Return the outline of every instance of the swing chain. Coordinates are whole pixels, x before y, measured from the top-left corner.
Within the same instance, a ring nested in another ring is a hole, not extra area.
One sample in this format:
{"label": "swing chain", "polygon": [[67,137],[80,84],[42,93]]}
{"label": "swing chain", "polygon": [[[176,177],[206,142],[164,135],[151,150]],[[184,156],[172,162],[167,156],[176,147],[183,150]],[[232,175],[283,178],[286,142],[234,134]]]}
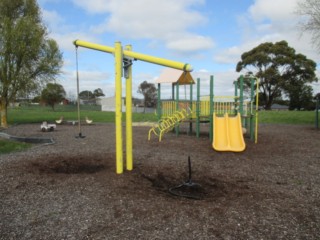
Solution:
{"label": "swing chain", "polygon": [[78,129],[79,133],[77,137],[76,135],[76,138],[84,138],[86,137],[82,135],[81,130],[80,113],[80,104],[79,87],[79,73],[78,60],[79,62],[78,57],[78,46],[75,46],[76,50],[76,73],[77,89],[77,107],[78,123]]}

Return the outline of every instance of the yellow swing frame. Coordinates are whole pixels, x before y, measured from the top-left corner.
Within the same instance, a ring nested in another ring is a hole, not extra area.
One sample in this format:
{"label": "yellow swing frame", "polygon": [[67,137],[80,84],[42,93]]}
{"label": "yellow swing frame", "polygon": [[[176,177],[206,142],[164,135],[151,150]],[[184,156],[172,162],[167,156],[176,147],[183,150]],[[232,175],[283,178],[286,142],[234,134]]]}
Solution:
{"label": "yellow swing frame", "polygon": [[126,101],[127,105],[126,110],[126,167],[128,171],[133,169],[132,139],[132,69],[132,64],[128,64],[127,66],[123,66],[123,61],[125,60],[130,62],[133,60],[139,60],[172,68],[182,70],[190,73],[193,69],[190,64],[184,63],[156,57],[132,51],[131,45],[126,46],[124,51],[120,42],[115,42],[114,47],[106,46],[80,40],[76,40],[73,42],[76,47],[82,47],[94,50],[110,53],[114,55],[115,63],[115,76],[116,102],[115,106],[116,140],[116,174],[123,174],[123,155],[122,132],[122,68],[125,67],[126,73]]}

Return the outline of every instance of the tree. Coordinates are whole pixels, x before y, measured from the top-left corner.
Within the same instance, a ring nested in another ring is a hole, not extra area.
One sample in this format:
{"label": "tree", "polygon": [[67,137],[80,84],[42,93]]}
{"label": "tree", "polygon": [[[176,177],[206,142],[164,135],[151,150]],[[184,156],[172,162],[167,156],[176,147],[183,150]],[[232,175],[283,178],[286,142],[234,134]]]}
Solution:
{"label": "tree", "polygon": [[314,109],[313,96],[313,90],[311,86],[307,85],[305,85],[301,86],[292,84],[290,87],[289,96],[290,101],[289,102],[289,109],[292,110],[296,109],[299,110],[305,109],[306,110],[310,110]]}
{"label": "tree", "polygon": [[320,1],[318,0],[300,0],[302,1],[298,2],[297,9],[297,13],[301,16],[303,17],[299,23],[303,32],[307,31],[312,33],[312,42],[318,49],[320,52]]}
{"label": "tree", "polygon": [[242,54],[241,57],[241,61],[237,63],[236,71],[239,72],[245,70],[255,73],[255,77],[260,78],[260,91],[264,101],[266,109],[271,109],[271,106],[275,98],[278,98],[285,94],[290,97],[292,89],[290,86],[295,85],[301,89],[307,84],[318,80],[315,73],[316,67],[316,63],[300,53],[296,54],[295,49],[289,47],[287,41],[281,41],[276,43],[263,43],[249,51]]}
{"label": "tree", "polygon": [[41,96],[41,100],[43,101],[47,104],[52,107],[53,111],[54,110],[54,106],[55,104],[61,102],[64,98],[65,100],[66,93],[62,85],[54,83],[48,83],[45,89],[42,90]]}
{"label": "tree", "polygon": [[98,97],[105,96],[105,94],[104,94],[102,89],[100,88],[98,88],[94,90],[93,93],[94,97]]}
{"label": "tree", "polygon": [[105,94],[104,94],[102,89],[100,88],[98,88],[93,91],[93,92],[89,90],[85,90],[80,92],[79,94],[79,98],[83,100],[87,100],[94,99],[101,96],[105,96]]}
{"label": "tree", "polygon": [[152,83],[148,83],[146,80],[139,85],[138,90],[137,92],[143,95],[144,99],[144,113],[146,107],[154,107],[156,104],[157,99],[157,94],[155,85]]}
{"label": "tree", "polygon": [[81,91],[79,94],[79,98],[85,100],[89,100],[94,98],[94,94],[90,91],[88,90],[84,90],[86,91]]}
{"label": "tree", "polygon": [[54,40],[49,38],[45,26],[41,21],[40,10],[36,0],[1,0],[0,3],[0,104],[1,126],[7,128],[7,108],[10,101],[14,101],[17,96],[22,96],[40,90],[47,83],[54,80],[55,76],[59,74],[62,64],[62,55],[57,44]]}

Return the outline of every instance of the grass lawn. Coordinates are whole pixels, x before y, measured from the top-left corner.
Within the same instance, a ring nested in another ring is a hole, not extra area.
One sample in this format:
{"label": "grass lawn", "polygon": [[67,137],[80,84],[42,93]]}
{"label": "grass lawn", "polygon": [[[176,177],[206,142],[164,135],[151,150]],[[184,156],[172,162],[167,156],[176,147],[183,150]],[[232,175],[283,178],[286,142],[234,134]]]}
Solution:
{"label": "grass lawn", "polygon": [[25,149],[31,147],[31,144],[26,143],[16,142],[13,141],[0,139],[0,154],[8,153],[11,152],[15,151],[20,151]]}
{"label": "grass lawn", "polygon": [[[13,124],[30,123],[40,123],[44,121],[53,122],[63,116],[65,120],[77,120],[78,118],[76,105],[72,105],[62,106],[60,105],[55,108],[54,112],[50,107],[36,106],[24,106],[12,108],[8,108],[8,122],[11,126]],[[80,117],[83,121],[87,117],[95,122],[114,122],[115,118],[115,112],[103,112],[100,110],[100,106],[91,106],[83,105],[80,109]],[[132,117],[134,122],[157,121],[157,116],[152,113],[145,113],[147,114],[139,113],[133,113]],[[123,121],[125,121],[125,113],[123,113]]]}
{"label": "grass lawn", "polygon": [[259,123],[285,124],[303,124],[315,126],[315,116],[316,112],[314,111],[261,111],[258,113]]}
{"label": "grass lawn", "polygon": [[[8,122],[10,125],[24,123],[39,123],[44,121],[53,122],[63,116],[65,120],[77,120],[77,109],[76,105],[71,105],[65,106],[57,105],[54,111],[49,107],[37,106],[24,106],[8,109]],[[286,124],[300,124],[315,125],[315,111],[258,111],[259,123]],[[103,112],[100,110],[100,106],[95,106],[81,105],[81,119],[85,119],[86,116],[96,122],[114,122],[115,118],[115,112]],[[133,113],[133,122],[142,122],[149,121],[153,122],[157,121],[157,116],[152,113]],[[125,112],[123,115],[123,121],[125,121]]]}

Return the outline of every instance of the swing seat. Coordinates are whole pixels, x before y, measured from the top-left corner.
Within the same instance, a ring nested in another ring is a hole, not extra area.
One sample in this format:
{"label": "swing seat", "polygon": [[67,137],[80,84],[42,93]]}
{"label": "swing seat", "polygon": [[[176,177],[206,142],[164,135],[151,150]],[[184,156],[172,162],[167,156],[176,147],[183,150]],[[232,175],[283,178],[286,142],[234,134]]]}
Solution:
{"label": "swing seat", "polygon": [[62,124],[63,122],[63,116],[61,116],[60,119],[54,121],[58,124]]}
{"label": "swing seat", "polygon": [[75,125],[79,122],[76,120],[70,120],[68,121],[67,122],[67,123],[73,125]]}
{"label": "swing seat", "polygon": [[87,117],[86,116],[85,120],[87,124],[92,124],[93,120],[91,120]]}

